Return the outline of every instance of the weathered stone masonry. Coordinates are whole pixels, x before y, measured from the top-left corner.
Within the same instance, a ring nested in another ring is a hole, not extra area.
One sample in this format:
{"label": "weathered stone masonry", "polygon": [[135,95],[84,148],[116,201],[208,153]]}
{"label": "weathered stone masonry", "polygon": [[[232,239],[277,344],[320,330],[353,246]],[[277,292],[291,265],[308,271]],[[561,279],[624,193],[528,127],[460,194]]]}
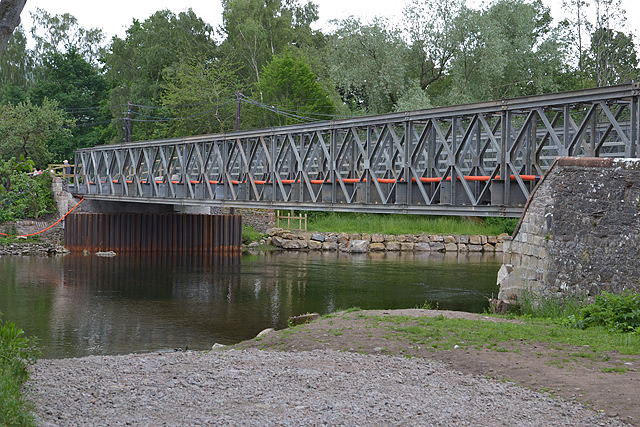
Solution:
{"label": "weathered stone masonry", "polygon": [[640,291],[640,159],[584,158],[558,158],[547,172],[530,197],[512,240],[504,239],[504,263],[498,275],[498,283],[500,287],[499,299],[513,299],[521,296],[525,290],[540,295],[555,295],[570,292],[586,292],[594,296],[604,290],[619,293],[627,289]]}

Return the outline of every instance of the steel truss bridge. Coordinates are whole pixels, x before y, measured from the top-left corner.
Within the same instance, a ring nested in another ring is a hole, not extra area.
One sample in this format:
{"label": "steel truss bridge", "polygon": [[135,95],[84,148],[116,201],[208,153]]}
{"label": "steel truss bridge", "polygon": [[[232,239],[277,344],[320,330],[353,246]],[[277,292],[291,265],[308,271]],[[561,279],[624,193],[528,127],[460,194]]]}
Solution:
{"label": "steel truss bridge", "polygon": [[71,192],[88,199],[167,204],[288,209],[487,216],[518,216],[538,179],[557,156],[618,157],[636,157],[640,148],[639,110],[640,84],[630,83],[616,86],[406,112],[265,129],[93,147],[75,151],[75,176]]}

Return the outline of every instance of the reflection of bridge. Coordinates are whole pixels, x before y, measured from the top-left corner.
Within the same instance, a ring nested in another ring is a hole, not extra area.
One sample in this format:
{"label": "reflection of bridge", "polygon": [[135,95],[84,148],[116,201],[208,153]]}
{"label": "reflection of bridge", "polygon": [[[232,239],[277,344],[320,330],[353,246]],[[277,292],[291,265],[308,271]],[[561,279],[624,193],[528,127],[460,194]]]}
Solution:
{"label": "reflection of bridge", "polygon": [[74,193],[89,199],[166,204],[222,206],[451,215],[519,216],[523,206],[538,178],[556,156],[635,157],[640,147],[639,116],[640,84],[632,84],[432,109],[266,129],[95,147],[76,151]]}

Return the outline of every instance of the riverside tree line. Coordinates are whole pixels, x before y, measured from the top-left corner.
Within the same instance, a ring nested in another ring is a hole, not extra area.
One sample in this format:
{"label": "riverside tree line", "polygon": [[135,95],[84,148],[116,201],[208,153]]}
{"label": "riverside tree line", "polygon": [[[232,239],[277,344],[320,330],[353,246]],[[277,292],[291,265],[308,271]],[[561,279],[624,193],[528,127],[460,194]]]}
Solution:
{"label": "riverside tree line", "polygon": [[[74,149],[104,144],[230,131],[236,128],[236,109],[240,101],[240,130],[360,115],[366,115],[617,84],[638,78],[638,57],[632,34],[625,29],[625,13],[618,0],[564,0],[565,20],[555,21],[541,0],[495,0],[476,9],[459,0],[407,0],[400,25],[379,17],[367,22],[350,16],[334,22],[332,31],[315,30],[313,24],[319,19],[317,3],[298,0],[223,0],[222,25],[216,29],[189,9],[177,14],[162,9],[143,21],[133,20],[124,37],[107,40],[101,28],[85,28],[70,14],[52,15],[40,8],[33,15],[33,28],[17,28],[0,59],[0,160],[7,161],[12,157],[31,159],[37,167],[71,158]],[[27,46],[27,33],[36,43],[32,49]]]}

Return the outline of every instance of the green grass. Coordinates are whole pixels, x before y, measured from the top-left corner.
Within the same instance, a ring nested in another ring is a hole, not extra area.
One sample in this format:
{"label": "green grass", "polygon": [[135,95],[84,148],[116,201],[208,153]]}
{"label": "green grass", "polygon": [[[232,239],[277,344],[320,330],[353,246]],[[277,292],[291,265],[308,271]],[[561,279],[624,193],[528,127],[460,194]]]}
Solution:
{"label": "green grass", "polygon": [[308,231],[329,232],[362,233],[372,234],[376,233],[397,235],[404,234],[468,235],[498,235],[504,232],[512,232],[518,220],[507,218],[496,218],[471,220],[459,217],[442,217],[415,215],[387,214],[347,213],[324,212],[308,212],[309,216]]}
{"label": "green grass", "polygon": [[[527,345],[532,342],[545,342],[555,344],[561,349],[563,345],[586,346],[593,352],[615,351],[629,355],[640,355],[640,335],[615,333],[611,332],[605,327],[598,326],[582,330],[564,325],[559,325],[548,319],[523,318],[524,323],[514,323],[502,322],[489,324],[485,321],[476,321],[461,319],[448,319],[440,316],[433,318],[422,317],[415,320],[397,316],[362,316],[376,322],[379,326],[383,323],[388,324],[391,331],[401,334],[411,342],[437,348],[451,349],[455,345],[465,348],[484,346],[502,351],[514,351],[503,345],[497,347],[495,343],[506,343],[511,341],[518,345]],[[411,321],[414,325],[402,326]]]}
{"label": "green grass", "polygon": [[2,323],[0,318],[0,426],[13,427],[27,427],[36,425],[31,411],[32,405],[22,392],[24,384],[29,378],[28,365],[34,363],[36,359],[35,340],[23,337],[23,331],[10,322]]}
{"label": "green grass", "polygon": [[25,239],[18,239],[15,235],[5,236],[0,235],[0,245],[29,242],[32,243],[36,243],[40,241],[40,236],[38,235],[34,236],[30,236]]}
{"label": "green grass", "polygon": [[242,227],[242,243],[244,244],[248,244],[254,241],[258,241],[262,238],[263,234],[257,231],[251,227],[244,225]]}

